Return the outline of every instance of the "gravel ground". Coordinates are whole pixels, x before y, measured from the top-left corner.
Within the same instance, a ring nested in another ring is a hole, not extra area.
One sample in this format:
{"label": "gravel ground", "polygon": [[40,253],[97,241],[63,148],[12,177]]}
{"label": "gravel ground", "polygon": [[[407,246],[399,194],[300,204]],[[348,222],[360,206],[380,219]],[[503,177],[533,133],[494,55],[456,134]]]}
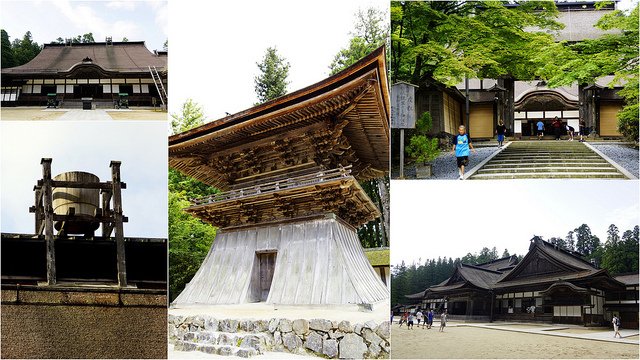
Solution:
{"label": "gravel ground", "polygon": [[[454,180],[459,178],[458,169],[456,163],[455,155],[449,151],[442,154],[433,161],[433,176],[428,180],[440,180],[449,179]],[[498,150],[498,146],[490,146],[484,147],[476,148],[476,153],[472,152],[469,158],[469,165],[464,168],[466,172],[470,170],[485,159]],[[404,166],[405,179],[415,179],[416,175],[415,164],[408,164]],[[397,178],[399,173],[399,165],[396,160],[396,164],[392,164],[392,178]]]}
{"label": "gravel ground", "polygon": [[631,173],[640,178],[639,169],[640,163],[639,150],[624,144],[596,144],[590,143],[590,145],[603,153]]}

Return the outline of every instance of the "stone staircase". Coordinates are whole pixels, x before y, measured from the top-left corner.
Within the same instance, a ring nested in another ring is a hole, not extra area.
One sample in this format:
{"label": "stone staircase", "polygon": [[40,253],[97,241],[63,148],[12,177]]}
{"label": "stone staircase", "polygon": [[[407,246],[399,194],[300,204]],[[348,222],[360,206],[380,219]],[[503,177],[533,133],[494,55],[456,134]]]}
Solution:
{"label": "stone staircase", "polygon": [[300,355],[328,358],[388,358],[390,349],[390,322],[378,324],[372,321],[361,324],[352,324],[348,321],[335,322],[325,319],[297,320],[279,319],[275,318],[267,320],[249,320],[217,319],[204,315],[183,317],[170,314],[168,318],[168,337],[174,351],[198,351],[210,354],[242,357],[246,358],[271,352],[285,352]]}
{"label": "stone staircase", "polygon": [[579,141],[544,141],[534,140],[532,141],[515,141],[494,157],[468,178],[473,180],[498,179],[555,179],[559,178],[620,179],[626,179],[626,176],[619,171],[611,164]]}

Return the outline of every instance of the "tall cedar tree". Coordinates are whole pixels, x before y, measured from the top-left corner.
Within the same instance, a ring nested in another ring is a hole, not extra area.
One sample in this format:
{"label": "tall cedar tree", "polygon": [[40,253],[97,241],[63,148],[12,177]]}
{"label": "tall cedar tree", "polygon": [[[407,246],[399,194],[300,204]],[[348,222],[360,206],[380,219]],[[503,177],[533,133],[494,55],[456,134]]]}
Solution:
{"label": "tall cedar tree", "polygon": [[285,58],[279,56],[275,47],[270,47],[265,51],[265,55],[260,63],[256,63],[261,74],[254,77],[256,95],[259,101],[256,105],[279,97],[286,94],[288,84],[287,79],[289,72],[290,65]]}

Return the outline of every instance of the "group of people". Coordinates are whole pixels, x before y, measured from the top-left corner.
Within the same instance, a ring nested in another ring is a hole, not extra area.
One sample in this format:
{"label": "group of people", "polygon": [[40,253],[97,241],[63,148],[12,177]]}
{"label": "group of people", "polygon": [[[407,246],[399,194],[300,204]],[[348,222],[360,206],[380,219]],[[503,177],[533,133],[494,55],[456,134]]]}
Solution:
{"label": "group of people", "polygon": [[[460,125],[458,129],[458,134],[452,138],[452,154],[455,154],[459,175],[459,181],[464,179],[465,168],[469,163],[469,159],[470,151],[476,152],[467,133],[465,125]],[[555,117],[552,125],[556,140],[560,140],[564,131],[569,137],[569,142],[574,140],[575,127],[563,123],[559,118]],[[498,147],[502,148],[504,142],[507,129],[502,120],[500,120],[496,128],[496,132],[498,143]],[[542,140],[544,136],[545,126],[544,121],[540,120],[536,123],[538,140]],[[584,142],[584,136],[586,136],[586,124],[583,119],[579,121],[579,130],[580,142]]]}
{"label": "group of people", "polygon": [[[563,124],[561,120],[556,116],[552,124],[555,140],[560,140],[564,132],[568,137],[568,141],[574,141],[575,128],[567,124]],[[544,122],[540,119],[536,124],[537,134],[538,140],[542,140],[544,136],[545,126]],[[584,120],[580,120],[579,125],[579,130],[580,142],[584,142],[584,136],[586,136],[586,124]]]}
{"label": "group of people", "polygon": [[[402,314],[399,323],[399,327],[406,323],[409,330],[413,329],[414,325],[414,321],[417,322],[417,327],[420,327],[420,323],[422,322],[422,328],[431,329],[433,322],[434,316],[434,311],[431,309],[424,314],[419,309],[415,314],[415,316],[413,312],[406,312]],[[446,326],[448,314],[446,309],[441,313],[440,318],[441,322],[439,332],[443,332]],[[393,320],[393,312],[392,314],[392,322]]]}

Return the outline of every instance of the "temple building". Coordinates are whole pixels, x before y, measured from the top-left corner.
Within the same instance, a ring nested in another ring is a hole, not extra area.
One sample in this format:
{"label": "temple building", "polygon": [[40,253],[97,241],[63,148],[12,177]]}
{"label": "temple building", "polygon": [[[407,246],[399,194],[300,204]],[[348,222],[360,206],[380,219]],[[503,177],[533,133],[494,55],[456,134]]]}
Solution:
{"label": "temple building", "polygon": [[167,51],[149,51],[143,41],[115,42],[108,39],[104,42],[88,43],[74,43],[70,42],[46,44],[38,55],[28,63],[15,67],[1,69],[1,94],[2,106],[42,106],[50,104],[49,100],[54,100],[57,106],[67,108],[82,107],[82,100],[90,99],[93,108],[112,108],[124,97],[130,106],[160,106],[166,104],[167,70]]}
{"label": "temple building", "polygon": [[198,271],[175,301],[175,305],[196,304],[237,304],[255,302],[282,304],[373,304],[389,299],[389,291],[364,254],[356,232],[357,228],[379,216],[380,212],[358,182],[385,176],[389,170],[389,99],[384,48],[381,47],[345,70],[318,83],[246,110],[209,123],[169,138],[169,166],[224,192],[196,200],[186,211],[208,223],[220,227],[209,253]]}
{"label": "temple building", "polygon": [[[416,93],[416,109],[418,116],[426,111],[430,112],[433,120],[432,133],[456,134],[459,124],[468,125],[468,132],[473,139],[491,139],[494,135],[498,121],[502,119],[512,135],[518,138],[535,136],[535,124],[541,119],[545,125],[545,133],[552,134],[552,120],[557,116],[562,122],[571,126],[578,132],[580,119],[584,120],[589,132],[595,136],[606,138],[617,138],[622,136],[617,129],[617,114],[624,105],[624,100],[617,94],[624,84],[617,84],[612,88],[608,87],[614,76],[606,76],[591,84],[575,84],[571,86],[555,88],[549,88],[544,81],[523,81],[516,79],[469,79],[469,124],[466,124],[465,95],[465,83],[463,82],[454,87],[447,87],[435,81],[429,84],[422,84]],[[593,27],[602,16],[615,10],[615,3],[608,4],[596,10],[594,1],[583,2],[555,2],[560,13],[557,21],[564,24],[566,28],[556,31],[548,31],[558,41],[577,42],[587,39],[593,39],[615,30],[603,30]]]}
{"label": "temple building", "polygon": [[607,272],[582,259],[579,253],[562,249],[546,241],[533,239],[528,252],[520,262],[513,256],[477,265],[459,264],[448,279],[417,294],[407,295],[410,300],[420,303],[420,307],[440,311],[447,309],[452,318],[470,321],[529,321],[577,324],[586,326],[609,324],[614,313],[620,315],[625,328],[638,328],[638,273],[612,277]]}

